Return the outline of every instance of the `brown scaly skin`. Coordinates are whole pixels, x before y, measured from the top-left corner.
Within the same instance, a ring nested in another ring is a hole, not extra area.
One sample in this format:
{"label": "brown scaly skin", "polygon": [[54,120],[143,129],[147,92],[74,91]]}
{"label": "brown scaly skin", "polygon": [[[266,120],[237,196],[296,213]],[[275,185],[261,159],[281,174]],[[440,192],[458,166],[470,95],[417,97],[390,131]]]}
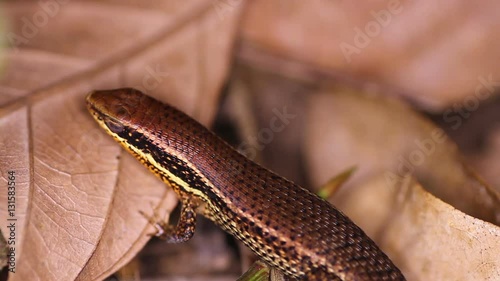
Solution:
{"label": "brown scaly skin", "polygon": [[277,175],[246,158],[189,116],[170,106],[159,102],[134,89],[128,88],[104,91],[95,91],[87,97],[88,108],[98,123],[123,146],[164,181],[172,186],[181,199],[183,206],[180,220],[176,228],[159,235],[171,242],[187,241],[194,234],[197,210],[252,249],[259,257],[270,265],[281,269],[286,276],[301,280],[406,280],[401,272],[365,233],[348,218],[326,201],[303,188]]}

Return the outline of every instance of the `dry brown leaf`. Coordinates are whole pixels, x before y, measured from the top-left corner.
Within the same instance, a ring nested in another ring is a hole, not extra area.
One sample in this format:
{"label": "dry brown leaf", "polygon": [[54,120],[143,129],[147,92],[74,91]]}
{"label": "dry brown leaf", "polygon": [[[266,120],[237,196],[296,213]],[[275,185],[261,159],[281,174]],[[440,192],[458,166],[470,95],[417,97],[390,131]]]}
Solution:
{"label": "dry brown leaf", "polygon": [[[500,219],[500,195],[480,180],[463,162],[454,144],[448,140],[442,131],[400,102],[374,93],[366,94],[343,88],[326,88],[310,97],[306,146],[306,154],[312,181],[318,186],[345,169],[354,166],[358,168],[351,182],[342,189],[334,200],[334,204],[343,210],[373,237],[377,240],[402,269],[410,280],[478,280],[493,280],[500,278],[498,259],[500,230],[498,226]],[[410,191],[401,189],[397,184],[412,174],[430,194],[411,183]],[[447,266],[450,260],[458,260],[454,266]],[[431,193],[442,199],[436,199]]]}
{"label": "dry brown leaf", "polygon": [[423,183],[424,187],[438,197],[464,212],[487,221],[500,223],[500,197],[498,193],[479,179],[463,161],[462,157],[458,152],[455,144],[448,140],[443,131],[402,103],[376,94],[365,94],[344,88],[337,89],[324,89],[319,94],[312,96],[310,102],[308,136],[322,135],[322,138],[309,137],[307,145],[311,174],[315,184],[320,185],[336,174],[352,166],[359,166],[359,170],[354,174],[352,185],[356,185],[356,179],[361,181],[376,174],[383,174],[389,183],[400,179],[408,173],[414,174],[419,182]]}
{"label": "dry brown leaf", "polygon": [[500,36],[497,31],[500,20],[498,13],[499,3],[495,1],[485,1],[480,5],[466,0],[442,2],[428,1],[401,1],[397,0],[352,2],[348,1],[296,1],[280,0],[272,1],[263,0],[250,2],[242,28],[243,45],[249,45],[284,58],[302,62],[328,71],[337,77],[348,78],[357,77],[362,84],[369,81],[386,85],[394,91],[419,102],[431,109],[442,109],[455,103],[466,104],[474,92],[476,101],[492,95],[491,87],[498,84],[500,73],[496,63],[500,57]]}
{"label": "dry brown leaf", "polygon": [[470,216],[445,203],[424,190],[419,185],[411,184],[407,190],[403,189],[399,195],[401,207],[397,222],[392,222],[386,231],[386,240],[393,242],[395,248],[403,249],[408,252],[405,256],[403,262],[407,267],[406,275],[411,280],[498,280],[500,276],[500,230],[498,226]]}
{"label": "dry brown leaf", "polygon": [[359,222],[368,233],[377,240],[380,245],[403,271],[407,280],[497,280],[500,276],[500,254],[499,247],[500,231],[499,227],[470,216],[458,210],[427,192],[409,176],[389,186],[383,175],[379,175],[367,180],[345,198],[344,209],[354,221]]}
{"label": "dry brown leaf", "polygon": [[[90,280],[103,279],[131,259],[146,242],[154,231],[139,211],[151,214],[154,208],[159,208],[160,215],[172,209],[176,201],[175,195],[100,130],[85,109],[84,97],[91,89],[133,86],[178,107],[208,125],[215,114],[218,94],[228,70],[232,43],[242,5],[233,7],[230,13],[221,14],[207,1],[175,2],[128,3],[111,1],[37,2],[6,2],[1,7],[7,17],[8,29],[5,40],[12,46],[6,50],[6,67],[0,81],[0,168],[2,172],[1,185],[7,187],[7,171],[16,171],[16,273],[10,275],[10,280]],[[2,208],[0,215],[2,222],[7,220],[7,210]],[[9,235],[6,225],[2,224],[2,234]],[[7,202],[6,193],[2,192],[0,201]]]}

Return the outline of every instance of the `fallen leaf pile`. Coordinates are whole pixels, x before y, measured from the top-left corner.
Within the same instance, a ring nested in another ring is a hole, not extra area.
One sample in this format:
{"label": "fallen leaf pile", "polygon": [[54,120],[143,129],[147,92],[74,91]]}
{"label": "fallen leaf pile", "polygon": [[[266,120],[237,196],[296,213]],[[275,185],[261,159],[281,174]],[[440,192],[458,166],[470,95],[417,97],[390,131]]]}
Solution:
{"label": "fallen leaf pile", "polygon": [[[210,223],[201,220],[195,238],[182,246],[151,242],[143,249],[155,229],[140,212],[169,218],[178,202],[175,194],[103,132],[86,111],[84,97],[91,90],[133,86],[162,101],[175,105],[207,126],[213,128],[247,156],[282,175],[315,191],[337,175],[355,166],[355,172],[330,200],[365,230],[395,262],[409,280],[500,280],[500,124],[499,69],[496,62],[500,59],[499,4],[490,0],[479,5],[464,0],[451,2],[385,0],[355,4],[348,1],[235,1],[225,0],[201,1],[68,1],[0,1],[0,155],[0,229],[6,242],[14,241],[8,280],[103,280],[137,257],[131,274],[174,280],[235,280],[253,257]],[[7,191],[15,181],[15,204]]]}

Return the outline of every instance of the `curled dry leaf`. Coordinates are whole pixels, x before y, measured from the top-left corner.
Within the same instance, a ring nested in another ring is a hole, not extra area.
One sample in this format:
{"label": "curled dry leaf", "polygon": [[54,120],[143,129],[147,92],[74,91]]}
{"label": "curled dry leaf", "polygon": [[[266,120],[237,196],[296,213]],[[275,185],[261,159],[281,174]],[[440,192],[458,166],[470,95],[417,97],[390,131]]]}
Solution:
{"label": "curled dry leaf", "polygon": [[[500,278],[498,259],[499,245],[500,195],[480,180],[463,161],[454,144],[448,140],[444,133],[411,109],[398,101],[375,94],[366,94],[342,88],[326,88],[310,98],[306,147],[306,154],[313,181],[317,187],[334,175],[351,166],[359,167],[351,182],[342,188],[333,202],[378,241],[408,276],[410,280],[494,280]],[[409,176],[413,175],[426,191],[413,182],[407,190],[400,183]],[[455,264],[450,267],[451,259]]]}
{"label": "curled dry leaf", "polygon": [[[7,21],[6,41],[11,45],[4,52],[6,65],[0,77],[0,185],[7,186],[8,171],[14,171],[16,176],[15,274],[10,274],[10,280],[90,280],[101,279],[115,271],[133,257],[155,231],[139,211],[151,214],[155,207],[161,215],[172,210],[176,197],[148,171],[126,153],[98,127],[86,110],[84,97],[91,89],[133,86],[140,89],[191,114],[203,123],[209,124],[213,117],[218,94],[229,65],[229,54],[240,9],[237,5],[222,17],[210,3],[203,1],[150,3],[132,4],[101,1],[57,1],[29,2],[7,2],[1,6]],[[9,213],[2,206],[0,217],[5,222]],[[2,224],[2,233],[8,238],[9,230]],[[7,202],[6,192],[1,192],[0,201]]]}
{"label": "curled dry leaf", "polygon": [[369,179],[359,186],[356,191],[349,194],[345,211],[356,221],[360,221],[367,232],[371,234],[388,253],[403,271],[407,280],[497,280],[500,276],[500,253],[498,243],[500,236],[500,227],[470,216],[458,210],[434,196],[425,190],[409,176],[389,185],[383,176],[379,175]]}
{"label": "curled dry leaf", "polygon": [[498,84],[500,73],[496,63],[500,57],[500,35],[497,31],[500,21],[497,13],[500,3],[495,1],[487,1],[479,5],[466,0],[441,2],[429,1],[402,1],[398,0],[376,1],[363,1],[362,5],[348,1],[295,1],[281,0],[273,1],[262,0],[251,2],[248,6],[242,30],[243,46],[250,46],[322,69],[342,79],[355,77],[364,82],[370,81],[386,85],[399,94],[417,101],[431,109],[441,109],[456,102],[462,104],[470,93],[476,93],[476,98],[492,96],[491,87]]}

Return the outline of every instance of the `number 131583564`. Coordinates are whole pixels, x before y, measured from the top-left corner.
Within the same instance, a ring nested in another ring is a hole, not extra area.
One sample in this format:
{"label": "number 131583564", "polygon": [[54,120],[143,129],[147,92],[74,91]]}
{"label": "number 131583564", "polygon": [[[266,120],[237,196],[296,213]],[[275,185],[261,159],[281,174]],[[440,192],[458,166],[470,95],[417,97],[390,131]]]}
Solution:
{"label": "number 131583564", "polygon": [[8,242],[7,240],[8,248],[8,263],[10,272],[15,272],[16,266],[15,243],[16,245],[16,223],[17,219],[15,214],[16,208],[16,178],[15,171],[8,171],[7,182],[7,209],[8,213],[7,224],[7,228],[9,229]]}

